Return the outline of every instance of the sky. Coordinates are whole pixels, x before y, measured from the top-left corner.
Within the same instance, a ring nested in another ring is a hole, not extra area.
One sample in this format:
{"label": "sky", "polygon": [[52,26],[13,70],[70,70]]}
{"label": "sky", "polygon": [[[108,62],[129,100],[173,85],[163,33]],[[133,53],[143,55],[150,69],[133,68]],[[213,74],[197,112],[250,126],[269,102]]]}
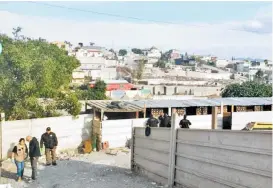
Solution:
{"label": "sky", "polygon": [[36,38],[41,37],[51,41],[61,41],[66,40],[75,44],[82,42],[87,45],[89,42],[93,42],[97,45],[115,49],[124,48],[146,48],[155,46],[163,50],[173,49],[177,49],[190,54],[207,54],[216,55],[221,58],[245,57],[271,59],[272,55],[272,2],[64,2],[8,2],[0,1],[0,32],[11,35],[12,28],[19,26],[23,28],[22,34],[27,36]]}

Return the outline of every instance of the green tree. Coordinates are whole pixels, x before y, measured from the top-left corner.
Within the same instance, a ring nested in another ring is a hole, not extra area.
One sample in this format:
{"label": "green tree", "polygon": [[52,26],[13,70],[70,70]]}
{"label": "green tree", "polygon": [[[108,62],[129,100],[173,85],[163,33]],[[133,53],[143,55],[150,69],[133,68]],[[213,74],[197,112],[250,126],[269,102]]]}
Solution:
{"label": "green tree", "polygon": [[[24,37],[24,40],[17,39],[13,39],[5,35],[0,35],[0,41],[5,49],[0,57],[0,107],[5,112],[8,119],[20,119],[28,117],[41,117],[46,115],[46,108],[39,106],[38,98],[50,98],[54,99],[58,96],[60,92],[68,90],[68,86],[72,78],[72,71],[80,65],[79,61],[74,57],[68,56],[66,51],[63,49],[59,49],[56,45],[48,43],[44,40],[38,39],[32,39]],[[18,37],[18,32],[14,34]]]}
{"label": "green tree", "polygon": [[127,50],[123,49],[120,49],[119,52],[119,56],[123,56],[127,55]]}
{"label": "green tree", "polygon": [[227,86],[226,87],[221,93],[222,97],[272,97],[272,85],[268,84],[259,83],[255,82],[252,82],[248,81],[250,82],[245,82],[241,84],[231,84]]}
{"label": "green tree", "polygon": [[165,68],[166,67],[166,63],[162,60],[160,60],[154,65],[157,67],[161,68]]}
{"label": "green tree", "polygon": [[258,82],[263,82],[264,80],[264,72],[262,70],[258,70],[255,75],[255,80]]}
{"label": "green tree", "polygon": [[16,27],[18,28],[13,28],[13,32],[12,33],[15,39],[19,39],[19,34],[22,30],[22,28],[20,27]]}
{"label": "green tree", "polygon": [[136,75],[136,79],[138,80],[142,79],[143,75],[144,68],[145,64],[144,61],[141,61],[138,63]]}
{"label": "green tree", "polygon": [[133,53],[138,54],[143,54],[142,50],[137,48],[133,48],[132,51]]}
{"label": "green tree", "polygon": [[107,99],[106,94],[106,83],[104,81],[98,80],[97,82],[96,80],[95,86],[92,88],[91,89],[89,85],[84,85],[80,87],[80,89],[76,91],[78,98],[82,100],[103,100]]}
{"label": "green tree", "polygon": [[269,60],[265,59],[264,62],[266,66],[268,65],[268,61]]}

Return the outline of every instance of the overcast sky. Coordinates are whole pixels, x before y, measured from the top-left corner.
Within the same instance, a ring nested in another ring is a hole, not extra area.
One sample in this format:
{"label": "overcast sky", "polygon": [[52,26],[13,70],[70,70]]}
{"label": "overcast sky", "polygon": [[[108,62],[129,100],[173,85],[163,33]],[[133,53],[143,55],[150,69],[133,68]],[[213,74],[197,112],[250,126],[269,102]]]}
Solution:
{"label": "overcast sky", "polygon": [[[209,54],[216,55],[221,58],[242,57],[262,58],[271,59],[272,55],[272,2],[217,2],[203,3],[193,2],[174,2],[170,3],[162,2],[74,2],[44,2],[53,6],[42,4],[23,2],[0,2],[0,32],[11,35],[13,27],[21,26],[23,29],[23,34],[31,37],[41,37],[51,41],[61,41],[66,40],[76,44],[80,42],[87,44],[92,41],[98,45],[116,49],[121,48],[134,48],[132,47],[144,48],[155,46],[163,50],[174,48],[190,54]],[[95,11],[101,13],[120,15],[122,17],[117,17],[101,14],[96,14],[86,11]],[[67,9],[54,6],[63,6],[72,8],[74,9]],[[132,17],[141,18],[141,20],[131,19],[127,17]],[[159,22],[153,22],[152,20],[161,21]],[[163,23],[170,22],[175,24]]]}

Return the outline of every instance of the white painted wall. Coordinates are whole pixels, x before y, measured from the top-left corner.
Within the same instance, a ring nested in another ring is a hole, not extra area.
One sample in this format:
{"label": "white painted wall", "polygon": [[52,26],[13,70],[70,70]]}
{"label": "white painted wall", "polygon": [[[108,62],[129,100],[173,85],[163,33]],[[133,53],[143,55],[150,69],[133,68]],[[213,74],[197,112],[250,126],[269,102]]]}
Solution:
{"label": "white painted wall", "polygon": [[127,141],[131,139],[132,131],[132,127],[144,127],[146,123],[147,119],[145,118],[141,119],[134,119],[114,120],[108,120],[102,121],[102,142],[108,141],[109,142],[109,146],[110,148],[121,147],[125,147],[127,142]]}
{"label": "white painted wall", "polygon": [[2,131],[3,137],[2,147],[3,157],[7,156],[9,150],[12,149],[15,144],[17,144],[20,138],[24,138],[29,135],[34,136],[39,140],[41,136],[49,125],[52,129],[52,131],[56,133],[59,142],[58,149],[59,150],[74,148],[78,147],[82,141],[89,138],[91,134],[91,125],[92,115],[87,114],[85,115],[79,115],[79,117],[75,119],[71,116],[56,117],[25,120],[11,121],[7,121],[3,123]]}
{"label": "white painted wall", "polygon": [[[192,125],[191,124],[190,129],[211,129],[212,117],[212,115],[194,115],[190,116],[191,115],[187,116],[187,119],[191,121]],[[219,114],[217,118],[218,120],[218,121],[217,125],[218,129],[222,129],[222,116]],[[183,120],[183,116],[179,116],[179,122],[182,118]]]}
{"label": "white painted wall", "polygon": [[273,116],[272,111],[263,111],[259,112],[255,111],[256,112],[233,112],[232,115],[232,130],[241,130],[245,127],[247,123],[252,122],[271,122],[272,124],[272,118]]}

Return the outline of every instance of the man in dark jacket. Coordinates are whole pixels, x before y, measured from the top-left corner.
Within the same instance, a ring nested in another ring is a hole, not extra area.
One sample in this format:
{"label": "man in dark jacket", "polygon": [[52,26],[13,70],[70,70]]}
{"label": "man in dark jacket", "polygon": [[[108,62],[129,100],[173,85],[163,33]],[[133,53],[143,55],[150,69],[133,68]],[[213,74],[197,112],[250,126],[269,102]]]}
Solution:
{"label": "man in dark jacket", "polygon": [[27,136],[25,140],[29,142],[29,154],[32,170],[32,174],[31,178],[34,180],[36,180],[37,176],[37,168],[38,160],[41,155],[40,150],[39,143],[36,137]]}
{"label": "man in dark jacket", "polygon": [[56,148],[58,144],[58,142],[56,134],[53,132],[51,132],[51,128],[49,127],[47,127],[46,131],[41,137],[40,146],[42,149],[44,144],[45,148],[46,160],[46,165],[48,166],[52,164],[52,165],[56,166],[57,165],[56,160]]}
{"label": "man in dark jacket", "polygon": [[160,127],[171,127],[171,122],[169,121],[171,121],[170,117],[166,114],[165,113],[161,113],[161,116],[159,117],[160,123]]}
{"label": "man in dark jacket", "polygon": [[146,124],[147,126],[152,127],[158,127],[158,125],[159,121],[155,118],[154,119],[153,115],[151,115]]}
{"label": "man in dark jacket", "polygon": [[185,114],[182,120],[181,120],[179,124],[181,128],[189,128],[189,127],[191,124],[192,123],[188,120],[186,115]]}

